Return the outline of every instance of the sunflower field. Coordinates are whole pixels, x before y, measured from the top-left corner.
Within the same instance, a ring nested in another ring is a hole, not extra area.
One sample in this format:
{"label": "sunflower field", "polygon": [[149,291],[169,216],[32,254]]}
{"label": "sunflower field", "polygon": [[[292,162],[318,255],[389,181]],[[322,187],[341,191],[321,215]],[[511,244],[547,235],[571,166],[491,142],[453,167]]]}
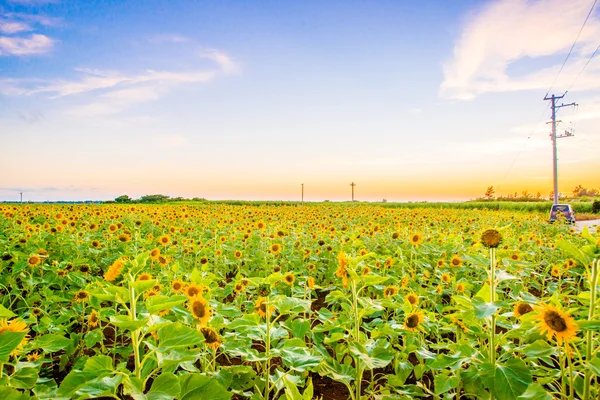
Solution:
{"label": "sunflower field", "polygon": [[390,208],[361,204],[309,204],[302,206],[266,206],[217,204],[139,205],[4,205],[0,205],[0,394],[3,399],[72,399],[105,398],[162,400],[167,399],[480,399],[600,399],[600,374],[598,296],[600,239],[586,230],[577,233],[569,224],[547,224],[547,213],[448,209]]}

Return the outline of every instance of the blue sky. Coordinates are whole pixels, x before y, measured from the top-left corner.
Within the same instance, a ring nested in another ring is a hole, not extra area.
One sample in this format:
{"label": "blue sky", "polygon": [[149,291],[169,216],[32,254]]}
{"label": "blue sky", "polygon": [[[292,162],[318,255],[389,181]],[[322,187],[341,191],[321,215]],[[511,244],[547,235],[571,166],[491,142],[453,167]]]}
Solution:
{"label": "blue sky", "polygon": [[600,55],[583,68],[600,42],[600,6],[592,13],[564,69],[556,75],[593,2],[588,0],[419,2],[392,1],[370,2],[213,2],[163,1],[143,2],[9,0],[0,3],[0,137],[4,154],[0,159],[0,201],[15,199],[22,190],[29,200],[110,199],[125,193],[133,197],[153,193],[214,199],[297,199],[304,182],[306,200],[348,200],[350,182],[355,181],[358,200],[458,200],[479,197],[492,184],[499,193],[541,192],[546,197],[551,189],[551,144],[545,122],[550,116],[542,99],[558,75],[552,91],[560,95],[571,85],[566,102],[578,101],[578,109],[561,109],[562,129],[575,128],[576,137],[559,140],[561,192],[569,192],[577,184],[600,188],[600,133]]}

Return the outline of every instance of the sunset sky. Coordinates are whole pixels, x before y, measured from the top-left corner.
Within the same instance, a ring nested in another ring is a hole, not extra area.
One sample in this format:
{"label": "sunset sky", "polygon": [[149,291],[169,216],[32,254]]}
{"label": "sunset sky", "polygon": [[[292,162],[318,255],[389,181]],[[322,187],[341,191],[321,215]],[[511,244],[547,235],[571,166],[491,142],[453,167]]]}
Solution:
{"label": "sunset sky", "polygon": [[0,201],[23,200],[109,200],[125,193],[134,198],[151,193],[212,199],[299,200],[303,182],[306,201],[350,200],[350,182],[356,182],[355,199],[373,201],[466,200],[481,196],[491,184],[499,195],[527,190],[547,197],[552,189],[552,160],[547,93],[560,95],[569,90],[562,102],[580,105],[559,109],[559,133],[573,129],[576,136],[559,140],[559,190],[569,194],[577,184],[600,189],[600,50],[590,59],[600,44],[600,4],[593,10],[563,69],[558,73],[593,4],[594,0],[406,1],[130,1],[0,0]]}

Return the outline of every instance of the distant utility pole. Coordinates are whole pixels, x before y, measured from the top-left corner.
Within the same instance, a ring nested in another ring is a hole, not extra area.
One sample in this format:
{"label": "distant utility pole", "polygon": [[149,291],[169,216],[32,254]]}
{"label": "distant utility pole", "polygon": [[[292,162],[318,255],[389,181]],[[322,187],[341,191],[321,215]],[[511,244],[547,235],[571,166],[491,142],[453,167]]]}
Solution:
{"label": "distant utility pole", "polygon": [[356,185],[353,181],[350,185],[352,188],[352,202],[354,202],[354,188]]}
{"label": "distant utility pole", "polygon": [[23,198],[23,192],[20,192],[20,201],[22,204]]}
{"label": "distant utility pole", "polygon": [[301,184],[302,190],[302,205],[304,205],[304,183]]}
{"label": "distant utility pole", "polygon": [[[557,145],[556,140],[559,138],[572,137],[573,133],[567,131],[563,134],[557,136],[556,131],[556,113],[559,108],[570,106],[576,106],[579,104],[573,103],[556,105],[556,100],[561,99],[565,96],[567,92],[565,92],[562,96],[558,96],[552,95],[551,97],[545,96],[544,100],[551,100],[552,120],[548,123],[552,124],[552,131],[550,135],[552,141],[553,149],[553,182],[554,186],[553,197],[553,204],[558,204],[558,181],[557,160],[558,162],[557,153]],[[557,122],[561,122],[560,120]]]}

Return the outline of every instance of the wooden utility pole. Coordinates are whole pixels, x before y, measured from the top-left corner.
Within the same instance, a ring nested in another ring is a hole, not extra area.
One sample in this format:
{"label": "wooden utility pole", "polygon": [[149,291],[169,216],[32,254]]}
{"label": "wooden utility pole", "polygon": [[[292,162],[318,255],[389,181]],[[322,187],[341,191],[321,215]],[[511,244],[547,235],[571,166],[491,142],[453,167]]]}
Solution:
{"label": "wooden utility pole", "polygon": [[353,181],[350,185],[352,188],[352,202],[354,202],[354,188],[356,185]]}
{"label": "wooden utility pole", "polygon": [[304,183],[301,184],[302,190],[302,195],[301,197],[302,201],[302,205],[304,205]]}

